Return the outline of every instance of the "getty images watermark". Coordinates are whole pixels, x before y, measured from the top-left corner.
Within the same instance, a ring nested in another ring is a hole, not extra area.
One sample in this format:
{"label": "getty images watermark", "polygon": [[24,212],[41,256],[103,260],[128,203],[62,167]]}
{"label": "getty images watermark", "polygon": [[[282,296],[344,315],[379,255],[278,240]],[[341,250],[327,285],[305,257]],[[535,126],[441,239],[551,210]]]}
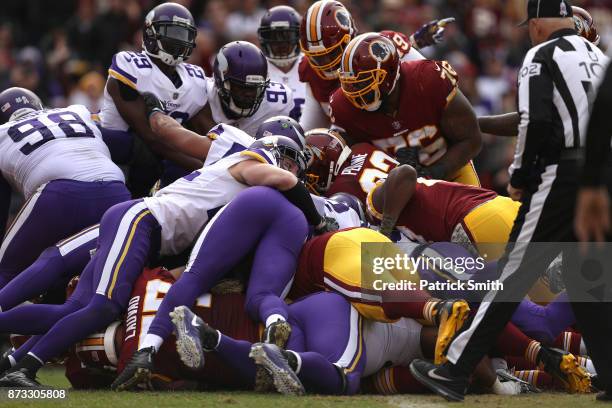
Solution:
{"label": "getty images watermark", "polygon": [[[432,296],[442,298],[460,298],[479,303],[489,291],[496,293],[493,301],[508,302],[521,302],[527,294],[531,301],[549,303],[565,290],[571,300],[582,302],[612,302],[612,243],[584,247],[577,243],[543,242],[520,243],[462,244],[446,242],[438,242],[426,244],[406,243],[399,244],[385,243],[362,243],[361,248],[361,287],[365,293],[382,295],[391,301],[410,301],[417,298],[414,291],[426,291]],[[523,269],[523,274],[513,274],[519,266]],[[513,275],[522,277],[514,280]]]}

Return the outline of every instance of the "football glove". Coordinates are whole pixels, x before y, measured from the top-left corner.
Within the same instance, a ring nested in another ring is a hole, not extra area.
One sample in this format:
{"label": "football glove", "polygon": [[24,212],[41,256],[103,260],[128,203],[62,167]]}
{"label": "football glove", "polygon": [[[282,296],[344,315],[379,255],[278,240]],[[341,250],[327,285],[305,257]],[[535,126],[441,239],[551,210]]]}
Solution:
{"label": "football glove", "polygon": [[142,95],[145,105],[145,112],[148,119],[153,113],[158,112],[165,113],[165,107],[163,103],[153,94],[149,92],[143,92]]}
{"label": "football glove", "polygon": [[334,218],[330,217],[322,217],[322,223],[315,227],[315,233],[316,235],[320,235],[329,232],[335,231],[339,229],[339,225],[338,223]]}
{"label": "football glove", "polygon": [[452,17],[439,20],[433,20],[421,26],[410,38],[410,42],[418,48],[421,49],[425,47],[441,43],[443,40],[444,32],[447,24],[454,22],[455,18]]}

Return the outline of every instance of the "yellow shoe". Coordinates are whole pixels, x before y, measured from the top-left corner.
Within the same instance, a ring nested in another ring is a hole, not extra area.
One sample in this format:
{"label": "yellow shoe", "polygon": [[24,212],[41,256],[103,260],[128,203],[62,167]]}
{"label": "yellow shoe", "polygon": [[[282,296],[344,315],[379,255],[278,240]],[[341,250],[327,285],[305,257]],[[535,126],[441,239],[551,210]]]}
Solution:
{"label": "yellow shoe", "polygon": [[545,371],[556,378],[563,383],[567,391],[571,393],[589,393],[591,390],[591,379],[589,375],[582,366],[580,366],[574,355],[565,351],[553,348],[543,346],[538,354],[537,361],[543,365]]}
{"label": "yellow shoe", "polygon": [[439,302],[435,307],[434,322],[439,326],[435,348],[434,361],[436,365],[442,364],[446,362],[446,351],[457,331],[459,331],[463,325],[469,314],[470,309],[468,303],[464,300],[445,300]]}

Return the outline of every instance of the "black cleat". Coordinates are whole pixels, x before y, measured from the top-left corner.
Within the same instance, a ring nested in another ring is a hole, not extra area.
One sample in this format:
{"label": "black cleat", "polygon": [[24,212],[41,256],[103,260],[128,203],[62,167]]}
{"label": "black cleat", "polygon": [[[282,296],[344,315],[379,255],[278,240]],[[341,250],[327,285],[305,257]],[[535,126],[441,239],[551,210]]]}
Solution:
{"label": "black cleat", "polygon": [[138,385],[144,385],[147,389],[151,389],[150,380],[154,366],[153,361],[154,347],[149,347],[135,352],[122,372],[111,385],[111,389],[117,391],[123,391],[132,389]]}
{"label": "black cleat", "polygon": [[612,392],[605,391],[601,391],[596,395],[596,399],[597,401],[606,402],[612,402]]}
{"label": "black cleat", "polygon": [[450,401],[463,401],[467,386],[467,378],[453,376],[446,365],[438,366],[425,360],[415,359],[410,365],[410,371],[417,381],[424,385],[439,395]]}
{"label": "black cleat", "polygon": [[591,379],[588,373],[578,363],[574,355],[565,351],[544,346],[542,345],[537,357],[537,363],[542,364],[545,371],[563,383],[567,391],[574,393],[589,393],[591,389]]}
{"label": "black cleat", "polygon": [[36,379],[28,377],[26,368],[21,369],[7,372],[0,380],[0,387],[5,388],[44,388]]}

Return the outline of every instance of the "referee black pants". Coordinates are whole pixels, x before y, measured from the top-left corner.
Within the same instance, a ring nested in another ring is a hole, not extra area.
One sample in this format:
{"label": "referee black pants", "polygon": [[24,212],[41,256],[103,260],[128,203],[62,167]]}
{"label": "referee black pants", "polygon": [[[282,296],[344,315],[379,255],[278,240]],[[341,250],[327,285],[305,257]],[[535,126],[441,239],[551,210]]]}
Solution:
{"label": "referee black pants", "polygon": [[[466,376],[470,374],[481,359],[491,348],[517,307],[518,303],[561,250],[560,242],[574,242],[573,223],[580,165],[572,159],[547,166],[541,176],[541,183],[536,191],[524,197],[512,230],[506,252],[497,265],[501,270],[500,280],[503,284],[503,290],[488,292],[478,310],[456,335],[447,352],[448,359],[453,365],[452,372]],[[612,390],[612,303],[572,303],[577,322],[602,383]],[[569,283],[568,274],[576,272],[564,268],[564,280]],[[571,285],[567,285],[570,299],[574,298]]]}

